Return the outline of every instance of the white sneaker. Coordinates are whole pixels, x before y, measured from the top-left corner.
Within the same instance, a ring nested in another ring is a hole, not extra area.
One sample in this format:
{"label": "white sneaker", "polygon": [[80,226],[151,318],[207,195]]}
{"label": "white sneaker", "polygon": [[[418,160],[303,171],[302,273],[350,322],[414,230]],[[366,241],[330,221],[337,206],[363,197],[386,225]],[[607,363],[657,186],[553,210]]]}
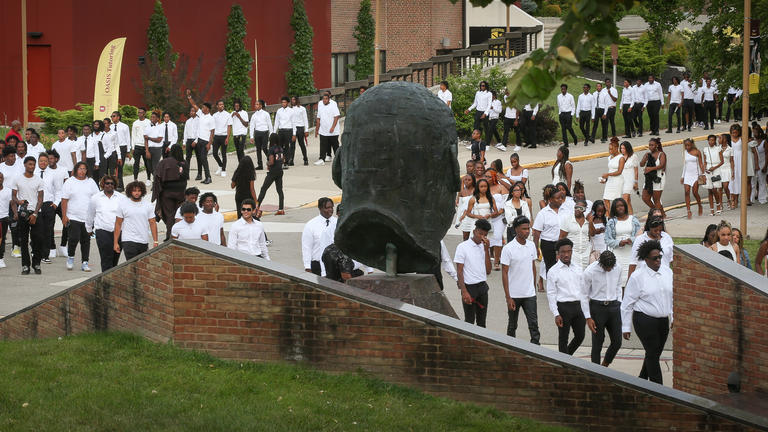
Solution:
{"label": "white sneaker", "polygon": [[497,143],[495,146],[495,148],[501,151],[506,151],[506,146],[500,143]]}
{"label": "white sneaker", "polygon": [[222,177],[226,177],[227,176],[226,171],[221,171],[221,175]]}
{"label": "white sneaker", "polygon": [[516,145],[513,150],[514,152],[518,152],[521,151],[521,147]]}
{"label": "white sneaker", "polygon": [[21,257],[20,248],[19,246],[14,246],[12,250],[12,257],[16,258],[20,258]]}
{"label": "white sneaker", "polygon": [[91,272],[91,270],[89,266],[88,262],[83,262],[81,268],[82,271],[85,272]]}
{"label": "white sneaker", "polygon": [[55,248],[54,249],[50,249],[49,257],[47,258],[51,259],[56,258],[57,254],[57,252]]}
{"label": "white sneaker", "polygon": [[217,175],[221,174],[222,170],[220,166],[218,169],[217,167],[217,171],[216,169],[215,175]]}
{"label": "white sneaker", "polygon": [[66,257],[68,254],[68,248],[65,246],[60,246],[59,248],[59,252],[60,256]]}
{"label": "white sneaker", "polygon": [[330,156],[326,156],[325,158],[325,162],[330,162],[332,161],[332,157]]}
{"label": "white sneaker", "polygon": [[152,186],[152,182],[150,180],[146,180],[145,183],[145,184],[147,187],[151,187]]}
{"label": "white sneaker", "polygon": [[721,122],[721,120],[717,119],[716,122],[716,124],[720,124]]}
{"label": "white sneaker", "polygon": [[0,268],[5,268],[7,267],[3,259],[0,259]]}
{"label": "white sneaker", "polygon": [[315,162],[314,161],[314,165],[321,166],[321,165],[325,165],[325,161],[322,159],[320,159]]}
{"label": "white sneaker", "polygon": [[74,257],[68,257],[66,262],[66,266],[67,270],[72,270],[74,266]]}

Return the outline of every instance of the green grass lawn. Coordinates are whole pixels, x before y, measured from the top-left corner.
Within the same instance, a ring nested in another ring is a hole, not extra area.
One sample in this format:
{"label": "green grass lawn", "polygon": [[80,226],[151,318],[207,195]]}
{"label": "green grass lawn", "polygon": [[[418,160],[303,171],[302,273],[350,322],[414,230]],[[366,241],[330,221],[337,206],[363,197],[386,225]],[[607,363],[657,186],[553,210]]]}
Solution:
{"label": "green grass lawn", "polygon": [[[752,267],[754,270],[754,260],[755,258],[762,239],[749,239],[744,241],[744,246],[748,253],[751,261]],[[674,244],[698,244],[701,242],[701,238],[674,237]],[[702,238],[704,233],[702,232]]]}
{"label": "green grass lawn", "polygon": [[42,430],[49,431],[86,430],[143,431],[147,430],[208,431],[270,430],[281,431],[326,430],[412,430],[419,431],[462,430],[548,431],[567,430],[512,417],[494,409],[459,403],[354,374],[333,375],[294,365],[242,363],[218,360],[206,354],[181,350],[170,345],[154,344],[132,334],[101,333],[58,339],[0,342],[0,363],[4,366],[0,378],[0,430]]}

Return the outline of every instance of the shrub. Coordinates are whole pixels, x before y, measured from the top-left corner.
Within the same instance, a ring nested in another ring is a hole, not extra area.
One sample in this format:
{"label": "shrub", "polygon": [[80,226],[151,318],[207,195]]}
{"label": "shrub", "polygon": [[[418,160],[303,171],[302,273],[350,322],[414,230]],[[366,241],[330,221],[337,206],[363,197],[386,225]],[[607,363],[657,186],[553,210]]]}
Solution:
{"label": "shrub", "polygon": [[562,10],[560,6],[556,4],[545,4],[541,9],[538,15],[545,17],[560,17],[562,14]]}
{"label": "shrub", "polygon": [[357,23],[353,35],[357,41],[358,50],[356,57],[356,63],[348,66],[354,72],[357,80],[365,79],[374,72],[374,62],[375,22],[371,10],[371,0],[361,0],[360,7],[357,18]]}
{"label": "shrub", "polygon": [[227,42],[225,48],[225,54],[226,62],[223,76],[225,95],[224,99],[228,106],[233,107],[233,99],[240,99],[242,107],[250,107],[250,100],[249,91],[251,84],[251,73],[253,60],[249,52],[246,48],[244,42],[247,33],[246,29],[247,23],[240,5],[234,4],[231,9],[228,20]]}
{"label": "shrub", "polygon": [[535,13],[538,8],[538,6],[536,2],[532,0],[522,0],[520,6],[522,10],[530,15],[536,14]]}
{"label": "shrub", "polygon": [[294,32],[294,40],[290,47],[292,54],[289,59],[290,69],[286,72],[287,90],[290,95],[307,95],[316,92],[314,85],[313,74],[313,52],[312,48],[313,34],[313,30],[309,22],[304,5],[304,0],[293,0],[293,12],[290,19],[290,25]]}
{"label": "shrub", "polygon": [[667,57],[667,61],[673,65],[684,66],[688,63],[688,50],[687,46],[689,37],[688,39],[682,32],[676,32],[668,34],[663,49],[663,54]]}
{"label": "shrub", "polygon": [[[41,129],[41,132],[55,136],[59,128],[65,129],[67,126],[74,125],[80,130],[83,124],[90,124],[94,120],[93,115],[93,108],[92,104],[78,103],[74,109],[65,110],[61,111],[54,108],[41,106],[35,110],[35,114],[46,123]],[[137,107],[129,105],[122,105],[118,108],[122,116],[122,122],[131,125],[137,118]],[[107,117],[112,113],[105,113],[103,117]]]}
{"label": "shrub", "polygon": [[554,110],[552,106],[541,106],[536,116],[535,124],[536,126],[536,137],[537,143],[544,144],[548,144],[553,141],[558,131],[559,123],[555,118]]}
{"label": "shrub", "polygon": [[[664,69],[667,63],[667,56],[658,54],[658,50],[648,36],[645,34],[635,41],[631,41],[623,37],[618,46],[618,59],[617,70],[618,74],[626,77],[633,78],[646,77],[650,74],[659,75]],[[588,58],[583,61],[584,65],[596,70],[601,70],[602,66],[603,52],[603,46],[596,45],[590,52]],[[610,53],[609,49],[606,50],[606,68],[611,64]]]}

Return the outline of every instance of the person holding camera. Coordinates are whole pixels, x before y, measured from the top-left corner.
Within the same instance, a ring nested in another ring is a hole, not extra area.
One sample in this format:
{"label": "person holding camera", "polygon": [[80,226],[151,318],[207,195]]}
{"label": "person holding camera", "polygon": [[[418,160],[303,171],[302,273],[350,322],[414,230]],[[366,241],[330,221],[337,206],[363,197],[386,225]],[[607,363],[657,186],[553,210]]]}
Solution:
{"label": "person holding camera", "polygon": [[14,218],[18,223],[18,230],[21,249],[22,269],[22,275],[30,274],[30,239],[32,247],[32,256],[31,265],[34,270],[35,274],[41,274],[40,264],[43,257],[44,240],[42,225],[36,223],[43,200],[43,181],[41,176],[35,175],[36,159],[28,155],[24,160],[24,174],[16,178],[12,190],[12,197],[14,205]]}

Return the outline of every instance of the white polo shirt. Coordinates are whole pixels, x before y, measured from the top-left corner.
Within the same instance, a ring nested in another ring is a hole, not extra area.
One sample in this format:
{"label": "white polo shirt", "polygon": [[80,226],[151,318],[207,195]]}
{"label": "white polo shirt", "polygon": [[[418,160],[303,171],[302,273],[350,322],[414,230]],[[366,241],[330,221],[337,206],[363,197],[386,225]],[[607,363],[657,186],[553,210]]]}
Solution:
{"label": "white polo shirt", "polygon": [[539,239],[554,242],[559,239],[561,226],[561,217],[560,213],[563,213],[562,206],[557,213],[548,205],[537,213],[533,226],[533,229],[541,232]]}
{"label": "white polo shirt", "polygon": [[123,219],[121,230],[121,240],[124,242],[131,242],[143,244],[148,244],[150,225],[149,220],[154,218],[154,207],[150,202],[142,201],[134,201],[126,197],[116,211],[114,215]]}
{"label": "white polo shirt", "polygon": [[200,211],[196,217],[196,220],[203,224],[208,235],[208,241],[217,245],[221,245],[221,230],[224,224],[224,216],[222,213],[214,211],[210,214]]}
{"label": "white polo shirt", "polygon": [[115,192],[109,197],[102,191],[92,196],[90,201],[89,210],[89,220],[87,225],[92,225],[94,229],[105,230],[103,231],[114,232],[115,221],[118,208],[122,206],[125,196]]}
{"label": "white polo shirt", "polygon": [[524,298],[533,297],[536,295],[534,282],[533,263],[538,257],[536,247],[532,241],[526,240],[524,244],[520,244],[516,238],[511,240],[503,247],[500,260],[502,265],[508,266],[508,286],[510,298]]}
{"label": "white polo shirt", "polygon": [[208,234],[205,225],[196,218],[191,224],[187,222],[183,219],[175,223],[172,228],[171,232],[172,238],[183,239],[191,239],[189,240],[198,239],[196,240],[202,239],[202,236]]}
{"label": "white polo shirt", "polygon": [[477,284],[487,280],[485,261],[485,252],[483,243],[476,244],[471,238],[457,245],[454,257],[454,262],[463,265],[463,278],[465,285]]}

